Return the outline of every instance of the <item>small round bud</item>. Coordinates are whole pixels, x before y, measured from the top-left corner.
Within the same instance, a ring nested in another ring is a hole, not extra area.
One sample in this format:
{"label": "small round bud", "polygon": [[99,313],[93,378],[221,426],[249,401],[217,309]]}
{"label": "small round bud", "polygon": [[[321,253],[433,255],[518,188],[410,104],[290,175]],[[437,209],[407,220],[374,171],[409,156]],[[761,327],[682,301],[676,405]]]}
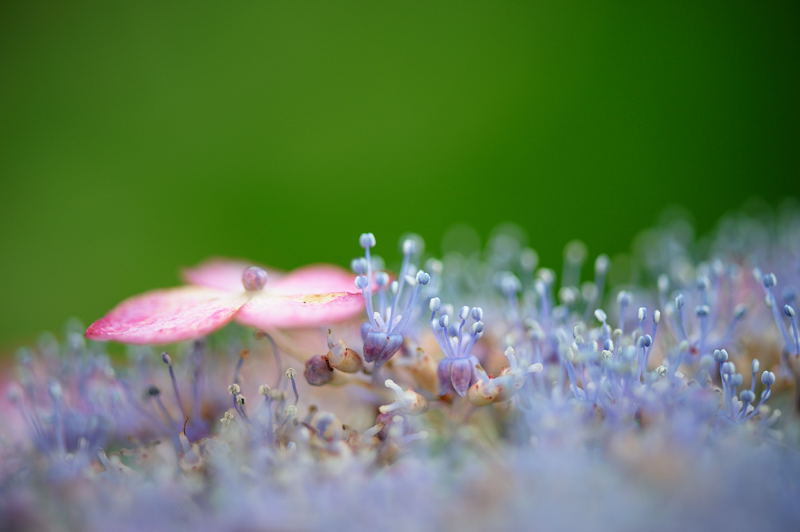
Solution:
{"label": "small round bud", "polygon": [[468,306],[462,306],[459,312],[459,317],[461,320],[465,320],[469,317],[470,309]]}
{"label": "small round bud", "polygon": [[241,394],[237,394],[235,398],[236,403],[241,406],[244,406],[245,404],[245,397]]}
{"label": "small round bud", "polygon": [[162,352],[161,356],[162,362],[168,366],[172,366],[172,361],[170,355],[166,352]]}
{"label": "small round bud", "polygon": [[286,377],[290,379],[294,379],[296,375],[296,371],[294,368],[290,367],[285,372]]}
{"label": "small round bud", "polygon": [[507,272],[502,278],[500,283],[500,287],[503,292],[507,294],[516,294],[521,288],[521,284],[518,278],[514,274]]}
{"label": "small round bud", "polygon": [[746,389],[741,392],[739,396],[742,402],[746,404],[751,404],[755,399],[755,393],[748,389]]}
{"label": "small round bud", "polygon": [[433,312],[437,312],[441,307],[441,301],[439,297],[432,297],[429,303],[429,309]]}
{"label": "small round bud", "polygon": [[255,266],[247,267],[242,274],[242,283],[246,291],[258,291],[264,288],[268,281],[268,273],[262,268]]}
{"label": "small round bud", "polygon": [[753,373],[757,373],[759,371],[760,367],[760,363],[758,359],[753,359],[751,365],[751,369]]}
{"label": "small round bud", "polygon": [[622,305],[626,305],[630,304],[632,298],[630,293],[626,291],[620,291],[617,297],[617,300],[618,304]]}
{"label": "small round bud", "polygon": [[484,313],[483,314],[483,309],[480,307],[473,307],[471,310],[471,315],[473,320],[478,321],[482,321]]}
{"label": "small round bud", "polygon": [[409,238],[402,241],[402,251],[404,255],[410,255],[416,252],[417,248],[416,243],[413,239]]}
{"label": "small round bud", "polygon": [[653,337],[648,334],[645,335],[640,337],[639,340],[639,346],[643,348],[649,348],[652,344],[653,339],[651,338]]}
{"label": "small round bud", "polygon": [[733,362],[727,361],[722,364],[721,368],[721,372],[722,374],[733,375],[735,372],[735,366]]}
{"label": "small round bud", "polygon": [[767,288],[771,288],[777,285],[777,279],[774,273],[768,273],[770,274],[765,274],[762,279],[763,285]]}
{"label": "small round bud", "polygon": [[661,311],[659,310],[655,310],[653,314],[653,320],[655,324],[658,324],[660,322],[661,316]]}
{"label": "small round bud", "polygon": [[304,376],[307,382],[313,386],[321,386],[330,382],[333,378],[334,372],[325,357],[321,355],[316,355],[306,360],[304,371]]}
{"label": "small round bud", "polygon": [[587,246],[582,242],[577,240],[573,240],[566,245],[564,252],[565,259],[572,263],[580,263],[584,261],[587,255]]}
{"label": "small round bud", "polygon": [[637,316],[639,321],[643,321],[646,319],[647,315],[647,308],[645,307],[639,307],[637,314]]}
{"label": "small round bud", "polygon": [[768,387],[772,386],[775,382],[776,378],[774,373],[770,371],[764,371],[761,375],[761,381],[764,386]]}
{"label": "small round bud", "polygon": [[430,275],[429,274],[421,270],[417,272],[416,279],[417,283],[422,286],[428,285],[431,279]]}
{"label": "small round bud", "polygon": [[695,308],[697,309],[695,310],[697,317],[702,318],[703,318],[707,317],[710,313],[710,308],[706,305],[701,305]]}
{"label": "small round bud", "polygon": [[787,304],[788,305],[784,305],[783,310],[784,314],[789,318],[794,318],[796,314],[794,308],[791,306]]}
{"label": "small round bud", "polygon": [[261,384],[258,389],[258,393],[261,395],[266,396],[270,394],[271,388],[266,384]]}
{"label": "small round bud", "polygon": [[714,351],[713,355],[716,362],[721,363],[726,362],[728,359],[728,354],[726,350],[722,349],[718,349]]}
{"label": "small round bud", "polygon": [[240,384],[234,383],[230,385],[229,384],[228,390],[230,394],[235,396],[239,394],[240,394],[241,390]]}
{"label": "small round bud", "polygon": [[358,275],[362,275],[366,274],[367,270],[367,262],[365,258],[361,257],[362,258],[356,258],[351,261],[351,267],[352,271]]}
{"label": "small round bud", "polygon": [[479,335],[483,333],[484,329],[484,324],[482,321],[478,321],[472,325],[472,333],[475,335]]}
{"label": "small round bud", "polygon": [[449,318],[447,314],[444,314],[439,317],[439,326],[443,328],[447,328],[449,323]]}
{"label": "small round bud", "polygon": [[596,309],[594,312],[594,317],[595,315],[596,319],[602,323],[605,323],[607,320],[607,314],[601,309]]}
{"label": "small round bud", "polygon": [[595,271],[598,275],[602,275],[607,272],[609,267],[610,261],[607,255],[601,254],[596,258],[595,263]]}
{"label": "small round bud", "polygon": [[369,284],[369,282],[366,276],[364,275],[360,275],[356,277],[355,281],[355,285],[358,289],[362,290],[366,289]]}
{"label": "small round bud", "polygon": [[371,233],[362,233],[359,238],[359,243],[361,247],[366,249],[374,247],[376,245],[376,241],[375,236]]}
{"label": "small round bud", "polygon": [[661,274],[658,278],[657,284],[658,286],[658,290],[661,292],[666,292],[669,288],[669,279],[667,275],[663,274]]}

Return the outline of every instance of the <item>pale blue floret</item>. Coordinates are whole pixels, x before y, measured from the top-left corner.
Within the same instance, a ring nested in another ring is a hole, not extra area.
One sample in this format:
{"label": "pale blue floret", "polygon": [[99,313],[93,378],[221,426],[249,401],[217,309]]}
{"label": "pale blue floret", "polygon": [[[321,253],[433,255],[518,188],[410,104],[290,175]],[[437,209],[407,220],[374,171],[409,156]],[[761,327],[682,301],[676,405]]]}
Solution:
{"label": "pale blue floret", "polygon": [[[431,280],[431,275],[410,265],[412,258],[417,252],[417,243],[411,238],[402,241],[403,260],[397,280],[390,283],[387,272],[373,272],[371,249],[377,241],[371,233],[365,233],[358,239],[365,252],[365,257],[353,260],[353,271],[357,274],[356,285],[362,292],[365,302],[367,321],[362,324],[361,333],[363,344],[364,359],[368,362],[373,362],[380,366],[390,359],[403,345],[405,332],[417,310],[416,306],[421,288],[427,286]],[[411,287],[410,295],[405,294],[407,285]],[[377,308],[373,300],[377,295]]]}

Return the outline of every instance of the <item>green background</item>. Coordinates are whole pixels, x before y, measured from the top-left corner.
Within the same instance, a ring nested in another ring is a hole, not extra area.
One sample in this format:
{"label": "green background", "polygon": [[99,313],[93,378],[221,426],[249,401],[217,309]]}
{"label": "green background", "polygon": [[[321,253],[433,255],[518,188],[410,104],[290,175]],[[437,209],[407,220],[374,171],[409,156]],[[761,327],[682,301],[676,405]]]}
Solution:
{"label": "green background", "polygon": [[67,318],[95,319],[123,298],[146,289],[177,283],[177,269],[211,255],[244,256],[287,269],[313,260],[345,263],[358,252],[356,236],[365,229],[377,234],[381,252],[396,258],[396,239],[406,230],[422,233],[435,253],[445,228],[456,222],[470,223],[485,236],[496,223],[510,219],[524,226],[546,263],[558,264],[564,242],[575,237],[587,240],[591,253],[627,250],[633,236],[669,204],[685,205],[701,229],[754,195],[773,203],[798,193],[800,109],[798,3],[748,2],[591,2],[223,2],[41,2],[28,0],[0,2],[0,280],[0,346],[7,350],[46,329],[59,330]]}

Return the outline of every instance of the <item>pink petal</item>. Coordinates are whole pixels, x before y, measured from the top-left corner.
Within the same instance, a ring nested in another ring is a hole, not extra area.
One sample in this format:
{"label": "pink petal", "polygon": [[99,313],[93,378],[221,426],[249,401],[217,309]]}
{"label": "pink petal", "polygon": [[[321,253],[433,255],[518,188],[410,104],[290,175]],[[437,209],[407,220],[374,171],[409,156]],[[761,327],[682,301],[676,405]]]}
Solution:
{"label": "pink petal", "polygon": [[[244,290],[242,282],[242,274],[247,267],[257,264],[241,260],[215,258],[208,260],[193,268],[187,268],[182,271],[182,278],[189,284],[233,292],[240,292]],[[283,275],[277,270],[272,270],[268,268],[264,268],[269,274],[268,284],[277,281]]]}
{"label": "pink petal", "polygon": [[152,291],[129,299],[117,306],[104,317],[92,324],[85,333],[87,338],[97,340],[113,340],[121,342],[137,344],[155,344],[175,342],[203,336],[221,327],[230,321],[247,299],[244,294],[231,294],[217,290],[200,287],[183,287],[179,288]]}
{"label": "pink petal", "polygon": [[355,275],[337,266],[326,264],[315,264],[296,269],[273,283],[268,283],[266,290],[273,294],[287,295],[302,294],[320,294],[334,292],[360,293],[355,284]]}
{"label": "pink petal", "polygon": [[237,322],[260,329],[278,328],[311,327],[324,325],[348,319],[363,311],[363,299],[360,293],[339,292],[317,293],[311,293],[296,295],[277,295],[268,291],[254,295],[241,309],[235,318]]}

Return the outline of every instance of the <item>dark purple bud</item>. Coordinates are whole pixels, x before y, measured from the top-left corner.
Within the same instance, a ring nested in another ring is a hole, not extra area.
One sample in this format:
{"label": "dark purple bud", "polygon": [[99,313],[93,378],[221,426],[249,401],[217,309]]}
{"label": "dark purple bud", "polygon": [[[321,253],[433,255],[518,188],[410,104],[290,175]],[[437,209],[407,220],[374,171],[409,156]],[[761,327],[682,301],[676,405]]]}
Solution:
{"label": "dark purple bud", "polygon": [[321,355],[315,355],[305,362],[304,376],[306,380],[310,385],[317,386],[321,386],[330,382],[333,378],[334,373],[326,358]]}

